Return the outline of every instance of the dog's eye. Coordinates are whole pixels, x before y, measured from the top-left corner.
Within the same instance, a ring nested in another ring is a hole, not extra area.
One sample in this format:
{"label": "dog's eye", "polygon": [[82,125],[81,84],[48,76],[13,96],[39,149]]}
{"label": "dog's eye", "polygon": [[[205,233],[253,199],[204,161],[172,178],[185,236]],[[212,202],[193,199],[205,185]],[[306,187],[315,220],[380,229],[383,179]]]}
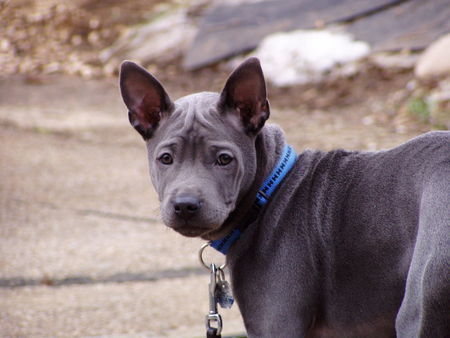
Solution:
{"label": "dog's eye", "polygon": [[216,163],[221,166],[223,166],[227,165],[232,162],[233,159],[234,158],[229,155],[224,153],[219,156]]}
{"label": "dog's eye", "polygon": [[173,159],[171,155],[168,153],[164,153],[159,157],[159,161],[163,164],[165,165],[169,165],[173,163]]}

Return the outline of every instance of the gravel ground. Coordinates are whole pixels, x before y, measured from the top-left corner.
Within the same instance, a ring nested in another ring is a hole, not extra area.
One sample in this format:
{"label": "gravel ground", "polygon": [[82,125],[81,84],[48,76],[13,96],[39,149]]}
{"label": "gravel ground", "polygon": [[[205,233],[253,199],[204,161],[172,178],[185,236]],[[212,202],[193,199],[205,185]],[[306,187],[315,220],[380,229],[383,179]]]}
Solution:
{"label": "gravel ground", "polygon": [[[204,316],[207,312],[208,302],[206,292],[205,276],[193,276],[181,278],[148,282],[131,282],[115,284],[76,285],[60,287],[39,286],[10,289],[0,289],[0,296],[2,300],[2,307],[0,311],[1,336],[47,337],[102,336],[123,335],[129,337],[141,336],[146,337],[199,337],[204,335]],[[234,309],[221,312],[226,326],[226,333],[243,331],[238,311]]]}

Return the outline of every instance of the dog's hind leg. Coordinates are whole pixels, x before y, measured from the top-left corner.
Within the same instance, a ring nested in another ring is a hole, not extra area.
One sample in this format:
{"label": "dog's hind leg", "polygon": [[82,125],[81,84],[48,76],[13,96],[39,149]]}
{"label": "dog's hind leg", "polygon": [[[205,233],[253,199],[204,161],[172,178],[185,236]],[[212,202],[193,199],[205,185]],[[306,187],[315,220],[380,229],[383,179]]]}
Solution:
{"label": "dog's hind leg", "polygon": [[450,163],[443,164],[429,177],[424,187],[421,201],[418,232],[413,255],[407,279],[405,294],[396,322],[397,336],[405,338],[418,337],[450,337],[450,194]]}

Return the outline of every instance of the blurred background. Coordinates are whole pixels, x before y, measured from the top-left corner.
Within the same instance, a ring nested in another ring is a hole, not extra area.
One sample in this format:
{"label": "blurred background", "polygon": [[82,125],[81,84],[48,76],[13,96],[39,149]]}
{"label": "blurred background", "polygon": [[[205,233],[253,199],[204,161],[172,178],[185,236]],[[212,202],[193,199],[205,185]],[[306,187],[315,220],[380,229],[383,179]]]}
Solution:
{"label": "blurred background", "polygon": [[[186,0],[121,0],[0,0],[0,337],[204,337],[204,317],[208,310],[208,275],[199,264],[197,254],[202,241],[182,237],[166,229],[159,219],[158,200],[148,180],[145,144],[129,125],[117,85],[120,61],[130,59],[142,64],[162,82],[172,99],[197,91],[220,91],[230,71],[249,55],[260,57],[266,77],[272,110],[271,121],[284,127],[289,142],[299,151],[308,148],[323,149],[342,148],[373,151],[395,146],[423,132],[450,128],[450,0],[419,1],[359,0]],[[235,305],[232,310],[221,310],[224,320],[224,335],[245,331]]]}

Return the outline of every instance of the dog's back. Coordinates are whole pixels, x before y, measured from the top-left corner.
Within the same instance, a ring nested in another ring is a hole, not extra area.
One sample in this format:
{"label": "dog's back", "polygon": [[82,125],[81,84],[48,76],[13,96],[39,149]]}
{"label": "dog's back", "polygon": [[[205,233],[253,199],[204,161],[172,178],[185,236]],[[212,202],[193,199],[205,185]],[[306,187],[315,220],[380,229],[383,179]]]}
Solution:
{"label": "dog's back", "polygon": [[[279,317],[272,304],[285,302],[285,309],[295,313],[309,312],[312,325],[309,336],[344,337],[358,336],[377,337],[396,335],[394,324],[397,316],[398,336],[413,337],[418,332],[426,332],[428,336],[444,337],[448,331],[447,321],[450,280],[444,270],[449,261],[450,189],[450,132],[432,132],[416,138],[394,149],[372,153],[350,152],[339,150],[326,153],[307,151],[299,156],[298,162],[260,220],[258,226],[244,234],[243,243],[238,242],[232,255],[236,257],[238,262],[231,261],[235,269],[236,284],[246,284],[241,278],[243,274],[258,275],[259,288],[267,295],[274,289],[283,289],[284,295],[276,294],[263,303],[251,296],[256,312],[263,318]],[[271,332],[301,332],[304,328],[297,327],[287,328],[299,324],[267,320],[268,325],[278,322],[283,326]],[[422,321],[433,324],[430,328],[417,328],[409,333],[404,327],[420,326]],[[270,263],[260,264],[258,257],[271,256]],[[283,287],[285,282],[301,280],[297,286]],[[426,307],[420,315],[430,318],[419,318],[418,307]],[[282,267],[292,264],[291,270]],[[266,333],[274,329],[266,327]],[[241,299],[250,295],[239,295]]]}
{"label": "dog's back", "polygon": [[[382,327],[389,322],[388,318],[395,318],[398,308],[402,303],[402,310],[398,318],[397,327],[419,325],[424,318],[417,318],[417,307],[428,307],[422,314],[437,319],[450,309],[442,305],[450,300],[450,280],[444,270],[449,261],[450,191],[450,133],[435,132],[423,135],[389,151],[350,155],[346,165],[341,165],[341,173],[333,173],[347,179],[339,188],[345,187],[345,193],[339,193],[339,202],[335,201],[333,205],[340,205],[341,209],[337,210],[329,232],[332,251],[324,262],[328,282],[324,290],[329,300],[326,307],[331,320],[344,323],[354,319],[361,313],[363,322],[370,319]],[[439,297],[427,303],[427,290],[439,293]],[[414,337],[414,330],[404,336]],[[408,283],[405,295],[405,282],[408,278]],[[430,333],[439,328],[435,326]],[[364,333],[364,326],[359,329]]]}

